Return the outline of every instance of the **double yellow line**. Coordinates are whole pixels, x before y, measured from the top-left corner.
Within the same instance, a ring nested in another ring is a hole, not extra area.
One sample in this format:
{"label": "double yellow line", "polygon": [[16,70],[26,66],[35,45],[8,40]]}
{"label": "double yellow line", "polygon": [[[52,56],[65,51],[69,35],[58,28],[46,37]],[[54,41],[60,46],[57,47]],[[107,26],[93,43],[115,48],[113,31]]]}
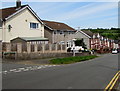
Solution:
{"label": "double yellow line", "polygon": [[114,87],[119,79],[120,75],[120,71],[119,70],[116,74],[107,86],[104,91],[112,91]]}

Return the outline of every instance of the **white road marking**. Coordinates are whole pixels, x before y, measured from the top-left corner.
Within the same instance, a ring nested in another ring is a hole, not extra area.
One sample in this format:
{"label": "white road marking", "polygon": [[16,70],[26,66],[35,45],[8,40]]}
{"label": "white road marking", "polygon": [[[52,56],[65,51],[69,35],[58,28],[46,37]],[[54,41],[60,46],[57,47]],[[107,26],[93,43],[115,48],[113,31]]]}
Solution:
{"label": "white road marking", "polygon": [[17,71],[13,71],[16,72],[21,72],[21,70],[15,70]]}
{"label": "white road marking", "polygon": [[16,69],[12,69],[9,71],[16,71]]}
{"label": "white road marking", "polygon": [[33,67],[26,67],[27,69],[31,69]]}
{"label": "white road marking", "polygon": [[50,66],[48,65],[43,65],[46,66]]}
{"label": "white road marking", "polygon": [[52,65],[48,65],[48,67],[52,67]]}
{"label": "white road marking", "polygon": [[7,74],[7,71],[4,71],[1,73],[6,74]]}
{"label": "white road marking", "polygon": [[41,68],[45,68],[47,67],[43,67]]}
{"label": "white road marking", "polygon": [[8,71],[3,71],[5,73]]}
{"label": "white road marking", "polygon": [[25,69],[22,71],[28,71],[30,69]]}
{"label": "white road marking", "polygon": [[43,67],[39,67],[36,69],[41,69]]}
{"label": "white road marking", "polygon": [[17,69],[23,70],[26,68],[19,68]]}
{"label": "white road marking", "polygon": [[36,70],[36,68],[32,68],[29,70]]}
{"label": "white road marking", "polygon": [[16,72],[16,73],[19,72],[27,71],[38,70],[44,68],[56,66],[60,66],[58,65],[41,65],[39,66],[31,66],[23,68],[24,67],[21,68],[11,69],[7,71],[4,71],[0,72],[0,73],[4,73],[4,74]]}
{"label": "white road marking", "polygon": [[55,66],[57,65],[53,65],[51,66]]}

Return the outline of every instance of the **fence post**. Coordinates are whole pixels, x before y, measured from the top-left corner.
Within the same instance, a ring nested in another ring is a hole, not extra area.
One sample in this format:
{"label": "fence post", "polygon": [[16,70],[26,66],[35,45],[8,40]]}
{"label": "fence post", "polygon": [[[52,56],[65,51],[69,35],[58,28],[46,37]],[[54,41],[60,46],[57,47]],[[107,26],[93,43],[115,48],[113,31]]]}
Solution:
{"label": "fence post", "polygon": [[27,43],[27,52],[30,53],[31,51],[31,44],[29,43]]}
{"label": "fence post", "polygon": [[67,52],[67,44],[65,44],[65,52]]}
{"label": "fence post", "polygon": [[62,48],[60,48],[62,53],[63,49],[62,47],[63,47],[61,43],[60,47]]}
{"label": "fence post", "polygon": [[45,51],[45,44],[42,44],[42,53],[46,52]]}
{"label": "fence post", "polygon": [[53,45],[49,44],[49,49],[50,53],[52,50],[52,46]]}
{"label": "fence post", "polygon": [[22,44],[21,43],[17,43],[17,53],[22,53]]}
{"label": "fence post", "polygon": [[11,50],[11,44],[9,43],[10,44],[6,44],[6,52],[10,52]]}
{"label": "fence post", "polygon": [[55,49],[57,53],[58,48],[58,44],[55,44]]}
{"label": "fence post", "polygon": [[38,44],[34,44],[34,52],[38,52]]}

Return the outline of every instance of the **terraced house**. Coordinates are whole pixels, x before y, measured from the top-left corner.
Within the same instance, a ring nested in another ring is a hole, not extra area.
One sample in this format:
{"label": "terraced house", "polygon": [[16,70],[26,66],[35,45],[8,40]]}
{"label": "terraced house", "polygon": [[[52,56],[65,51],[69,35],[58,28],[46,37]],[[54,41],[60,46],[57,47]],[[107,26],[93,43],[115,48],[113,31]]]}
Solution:
{"label": "terraced house", "polygon": [[110,49],[116,48],[114,41],[114,40],[106,38],[102,36],[98,33],[92,33],[91,31],[87,30],[79,30],[81,31],[77,31],[75,34],[75,38],[79,38],[84,40],[85,44],[86,44],[88,49],[95,49],[99,50],[107,48]]}
{"label": "terraced house", "polygon": [[48,39],[46,38],[44,38],[44,24],[34,11],[33,11],[29,5],[21,5],[21,1],[19,0],[17,0],[16,5],[15,7],[11,7],[2,9],[0,9],[0,16],[1,14],[0,19],[0,40],[2,40],[4,42],[9,42],[14,39],[17,38],[24,39],[26,39],[24,40],[29,39],[29,42],[34,42],[38,43],[43,42],[48,42]]}

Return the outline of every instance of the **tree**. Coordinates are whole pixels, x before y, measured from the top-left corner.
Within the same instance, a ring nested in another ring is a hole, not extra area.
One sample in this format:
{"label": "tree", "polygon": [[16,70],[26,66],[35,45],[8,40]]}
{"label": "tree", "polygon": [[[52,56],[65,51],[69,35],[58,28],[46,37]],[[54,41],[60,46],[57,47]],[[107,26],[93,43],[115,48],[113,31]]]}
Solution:
{"label": "tree", "polygon": [[75,42],[75,46],[81,46],[85,49],[87,49],[87,48],[83,40],[84,39],[77,39]]}
{"label": "tree", "polygon": [[[120,40],[120,36],[119,38],[120,34],[120,28],[113,28],[113,27],[109,29],[100,28],[92,29],[89,30],[94,33],[98,33],[103,36],[108,38],[116,40]],[[88,31],[88,29],[81,29],[84,30]]]}

